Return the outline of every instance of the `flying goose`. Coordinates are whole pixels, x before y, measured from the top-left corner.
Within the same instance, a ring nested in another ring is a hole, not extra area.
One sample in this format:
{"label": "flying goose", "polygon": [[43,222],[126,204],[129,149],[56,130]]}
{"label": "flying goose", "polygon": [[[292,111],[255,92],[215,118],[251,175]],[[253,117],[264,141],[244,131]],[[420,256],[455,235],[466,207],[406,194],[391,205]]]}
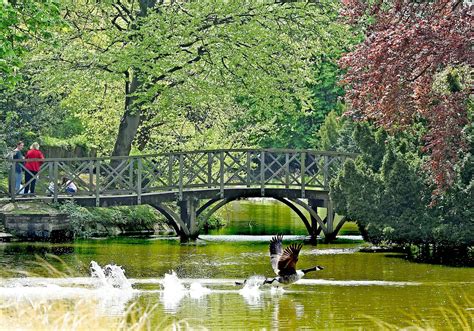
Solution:
{"label": "flying goose", "polygon": [[282,285],[289,285],[301,279],[306,273],[324,269],[322,266],[316,266],[308,269],[296,270],[296,265],[299,253],[303,245],[301,244],[293,244],[287,247],[283,251],[282,246],[283,235],[278,235],[271,238],[270,245],[269,244],[270,252],[270,258],[272,267],[277,276],[274,278],[265,280],[264,284],[271,284],[275,281]]}

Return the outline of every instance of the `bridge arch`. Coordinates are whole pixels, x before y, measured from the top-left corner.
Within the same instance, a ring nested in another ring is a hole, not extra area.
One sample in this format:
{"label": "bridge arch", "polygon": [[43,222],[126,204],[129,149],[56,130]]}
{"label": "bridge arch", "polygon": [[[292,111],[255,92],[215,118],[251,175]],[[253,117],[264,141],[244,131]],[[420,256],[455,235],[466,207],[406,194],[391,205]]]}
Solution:
{"label": "bridge arch", "polygon": [[170,224],[179,235],[183,235],[188,236],[190,235],[188,227],[186,226],[178,214],[173,211],[172,209],[163,204],[155,203],[151,203],[150,205],[155,209],[161,213],[163,215],[164,215]]}
{"label": "bridge arch", "polygon": [[[197,217],[199,217],[201,225],[205,226],[205,225],[213,214],[226,205],[234,201],[244,198],[236,196],[237,197],[221,198],[217,198],[211,199],[204,204],[198,209],[197,213]],[[289,199],[277,196],[266,196],[267,198],[271,198],[284,204],[294,211],[301,220],[305,226],[308,232],[312,237],[317,231],[312,226],[302,211],[298,208],[296,203],[293,202]],[[313,214],[315,214],[319,220],[318,224],[319,224],[324,232],[325,227],[323,222],[319,216],[312,210]],[[304,206],[303,208],[307,210],[311,209],[309,206],[300,201],[300,205]],[[210,208],[209,210],[206,209]]]}

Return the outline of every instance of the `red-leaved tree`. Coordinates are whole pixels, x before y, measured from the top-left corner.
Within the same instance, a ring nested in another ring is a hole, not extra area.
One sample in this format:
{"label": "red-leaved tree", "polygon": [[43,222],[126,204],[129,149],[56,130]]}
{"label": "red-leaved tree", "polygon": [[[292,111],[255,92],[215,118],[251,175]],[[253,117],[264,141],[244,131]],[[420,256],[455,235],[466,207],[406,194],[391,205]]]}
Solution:
{"label": "red-leaved tree", "polygon": [[472,91],[470,86],[458,78],[445,75],[448,88],[443,91],[435,88],[436,77],[452,68],[472,68],[474,60],[473,47],[473,4],[468,2],[447,0],[420,1],[396,0],[378,0],[374,1],[354,0],[344,0],[342,13],[352,23],[363,27],[366,37],[365,41],[341,59],[340,64],[346,71],[343,81],[346,87],[346,96],[349,107],[348,114],[357,119],[374,121],[390,131],[403,129],[415,122],[426,123],[428,132],[425,136],[424,152],[430,153],[430,167],[433,179],[439,190],[443,190],[453,182],[453,168],[458,159],[459,151],[466,147],[464,129],[469,122],[467,109],[468,98]]}

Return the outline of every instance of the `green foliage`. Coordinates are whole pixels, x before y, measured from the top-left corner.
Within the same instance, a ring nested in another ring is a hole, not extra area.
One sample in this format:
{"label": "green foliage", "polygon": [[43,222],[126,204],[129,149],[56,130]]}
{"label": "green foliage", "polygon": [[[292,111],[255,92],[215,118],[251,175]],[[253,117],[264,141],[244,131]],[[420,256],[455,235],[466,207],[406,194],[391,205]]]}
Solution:
{"label": "green foliage", "polygon": [[76,236],[85,238],[104,233],[104,231],[109,234],[114,234],[114,228],[118,228],[121,232],[130,231],[153,230],[154,225],[163,221],[151,207],[144,205],[129,207],[91,208],[80,207],[72,202],[67,202],[59,205],[59,209],[69,215],[71,221],[73,226],[73,230]]}
{"label": "green foliage", "polygon": [[68,138],[58,138],[47,136],[41,137],[40,141],[42,146],[55,147],[59,147],[66,150],[73,150],[77,147],[81,147],[87,150],[96,147],[91,144],[86,136],[81,135],[79,136],[75,136]]}
{"label": "green foliage", "polygon": [[335,111],[331,111],[327,116],[324,121],[324,122],[320,128],[318,134],[319,137],[318,146],[320,150],[334,151],[337,149],[339,141],[341,135],[342,125],[341,121],[338,120],[338,116]]}
{"label": "green foliage", "polygon": [[13,149],[18,140],[23,140],[28,147],[32,142],[37,141],[55,146],[61,144],[72,147],[79,145],[83,146],[87,146],[85,136],[77,136],[84,130],[81,122],[77,117],[70,113],[60,105],[59,96],[46,96],[39,82],[32,78],[33,74],[25,69],[23,73],[24,79],[16,84],[16,88],[6,89],[0,89],[0,124],[5,130],[0,137],[3,144],[7,145],[9,149]]}
{"label": "green foliage", "polygon": [[[134,144],[136,150],[154,152],[159,151],[232,146],[309,147],[326,113],[338,107],[337,99],[343,91],[335,85],[339,72],[335,64],[342,47],[351,43],[351,36],[346,26],[337,21],[339,3],[332,0],[326,0],[317,4],[296,2],[288,3],[235,1],[229,2],[216,2],[212,1],[157,3],[141,17],[137,16],[139,7],[126,0],[121,4],[130,11],[117,13],[118,6],[106,1],[97,3],[66,1],[61,5],[67,8],[66,27],[55,31],[52,42],[33,49],[30,62],[41,82],[44,94],[53,97],[60,96],[60,106],[80,121],[89,140],[105,153],[109,153],[115,141],[126,98],[133,95],[143,115]],[[126,87],[135,79],[139,81],[138,87],[125,96]],[[59,131],[55,136],[62,137]]]}
{"label": "green foliage", "polygon": [[88,209],[84,207],[78,206],[71,202],[67,202],[60,205],[59,210],[69,215],[69,217],[72,224],[74,235],[77,237],[87,238],[92,236],[94,233],[94,231],[97,227],[97,222],[95,218],[92,214]]}
{"label": "green foliage", "polygon": [[[317,132],[321,127],[327,116],[332,112],[334,117],[342,114],[343,106],[340,100],[344,93],[343,89],[337,84],[341,72],[335,63],[339,55],[338,48],[333,48],[319,61],[315,61],[312,66],[313,72],[312,80],[306,86],[310,94],[307,109],[296,99],[293,107],[280,108],[264,111],[250,103],[248,99],[239,99],[242,105],[248,109],[241,118],[233,122],[234,128],[238,132],[250,130],[249,140],[255,145],[267,148],[299,148],[304,149],[313,147],[320,144],[312,133]],[[353,42],[350,34],[341,36],[332,31],[339,40],[339,47],[347,46]]]}
{"label": "green foliage", "polygon": [[219,229],[224,227],[227,225],[224,219],[223,218],[216,215],[211,215],[211,216],[205,225],[205,229],[206,231],[209,230]]}
{"label": "green foliage", "polygon": [[60,23],[59,7],[58,2],[50,0],[46,1],[36,1],[32,0],[16,1],[7,1],[0,1],[0,88],[13,86],[20,80],[20,73],[18,69],[22,66],[24,56],[27,52],[31,42],[43,39],[47,39],[51,37],[51,28]]}
{"label": "green foliage", "polygon": [[422,247],[429,245],[436,248],[429,253],[434,255],[449,246],[467,252],[469,247],[474,244],[473,199],[473,170],[472,153],[466,154],[463,163],[459,167],[456,185],[433,206],[431,199],[432,188],[429,184],[427,175],[422,167],[422,161],[411,145],[418,139],[407,134],[389,138],[383,131],[374,129],[367,124],[358,124],[353,133],[353,140],[362,154],[354,160],[348,160],[335,180],[331,182],[331,195],[336,203],[336,211],[358,222],[362,229],[366,239],[375,243],[386,242],[404,246],[411,245]]}

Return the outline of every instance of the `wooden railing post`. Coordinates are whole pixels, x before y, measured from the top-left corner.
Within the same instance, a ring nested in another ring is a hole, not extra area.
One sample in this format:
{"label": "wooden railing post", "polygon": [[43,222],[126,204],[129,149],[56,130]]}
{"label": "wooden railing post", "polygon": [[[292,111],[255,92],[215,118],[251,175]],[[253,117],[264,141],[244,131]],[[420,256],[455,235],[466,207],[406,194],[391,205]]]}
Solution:
{"label": "wooden railing post", "polygon": [[220,180],[220,195],[222,199],[224,196],[224,186],[225,180],[224,175],[224,151],[221,151],[220,154],[219,158],[220,162],[219,178]]}
{"label": "wooden railing post", "polygon": [[134,183],[134,163],[135,159],[131,158],[130,160],[129,158],[129,163],[128,176],[129,176],[128,180],[128,184],[129,188],[132,192],[130,193],[133,193]]}
{"label": "wooden railing post", "polygon": [[289,189],[290,179],[290,175],[289,158],[290,160],[288,151],[285,156],[285,188]]}
{"label": "wooden railing post", "polygon": [[100,206],[100,165],[100,160],[96,160],[95,165],[96,174],[95,189],[95,193],[96,205],[97,207]]}
{"label": "wooden railing post", "polygon": [[53,172],[54,184],[53,201],[56,203],[58,201],[59,187],[59,176],[58,165],[58,161],[54,161],[53,164]]}
{"label": "wooden railing post", "polygon": [[179,200],[181,201],[183,197],[183,168],[184,164],[183,159],[183,155],[182,152],[179,156]]}
{"label": "wooden railing post", "polygon": [[323,183],[324,187],[326,190],[328,189],[329,173],[328,174],[329,170],[328,166],[329,162],[329,157],[328,155],[324,155],[324,162],[323,173],[324,179]]}
{"label": "wooden railing post", "polygon": [[142,186],[142,159],[140,156],[137,160],[137,200],[137,204],[141,204]]}
{"label": "wooden railing post", "polygon": [[213,154],[212,152],[208,152],[207,168],[207,174],[208,188],[211,188],[212,186],[212,166]]}
{"label": "wooden railing post", "polygon": [[12,161],[10,163],[11,167],[10,172],[10,186],[11,200],[14,201],[15,201],[16,193],[16,162]]}
{"label": "wooden railing post", "polygon": [[250,187],[251,183],[251,155],[252,151],[246,151],[246,186],[249,187]]}
{"label": "wooden railing post", "polygon": [[302,151],[301,156],[301,197],[304,198],[305,196],[305,180],[306,166],[305,161],[306,157],[306,153]]}
{"label": "wooden railing post", "polygon": [[168,186],[170,190],[173,186],[173,166],[174,156],[173,154],[169,154],[168,161]]}
{"label": "wooden railing post", "polygon": [[261,189],[261,195],[264,196],[265,194],[265,151],[261,151],[261,156],[260,165],[261,169],[260,173]]}
{"label": "wooden railing post", "polygon": [[94,170],[94,165],[93,161],[89,161],[89,194],[92,195],[93,195],[94,189],[94,178],[93,174]]}

